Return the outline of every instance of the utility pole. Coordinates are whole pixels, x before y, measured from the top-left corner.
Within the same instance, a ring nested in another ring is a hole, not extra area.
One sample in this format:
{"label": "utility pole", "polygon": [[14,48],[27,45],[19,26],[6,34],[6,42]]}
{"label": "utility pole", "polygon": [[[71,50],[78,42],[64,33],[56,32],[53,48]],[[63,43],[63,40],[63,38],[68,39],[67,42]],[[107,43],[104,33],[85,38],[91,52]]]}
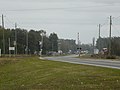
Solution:
{"label": "utility pole", "polygon": [[93,38],[93,53],[94,55],[95,43],[95,38]]}
{"label": "utility pole", "polygon": [[79,57],[80,55],[80,43],[79,36],[79,32],[78,35],[78,45]]}
{"label": "utility pole", "polygon": [[99,24],[99,36],[98,47],[98,48],[100,52],[101,42],[101,38],[100,40],[101,36],[101,24]]}
{"label": "utility pole", "polygon": [[59,39],[58,41],[58,53],[61,55],[62,54],[60,46],[61,45],[61,41]]}
{"label": "utility pole", "polygon": [[44,36],[46,33],[45,32],[41,32],[40,36],[41,35],[40,47],[39,56],[41,57],[42,56],[43,46],[43,40],[44,42],[43,38],[44,40]]}
{"label": "utility pole", "polygon": [[4,28],[4,15],[2,13],[2,23],[3,35],[3,55],[5,55],[5,41]]}
{"label": "utility pole", "polygon": [[9,39],[9,57],[11,57],[11,52],[10,47],[11,49],[10,45],[11,47],[10,42],[10,37]]}
{"label": "utility pole", "polygon": [[53,40],[52,42],[52,53],[53,51]]}
{"label": "utility pole", "polygon": [[15,23],[15,41],[14,46],[15,44],[15,50],[14,52],[17,56],[17,23]]}
{"label": "utility pole", "polygon": [[109,40],[109,57],[111,54],[111,32],[112,26],[111,28],[112,24],[112,16],[110,16],[110,27]]}
{"label": "utility pole", "polygon": [[26,55],[28,55],[28,32],[26,30]]}
{"label": "utility pole", "polygon": [[[42,35],[41,44],[41,54],[42,56],[43,46],[43,42],[44,36],[44,32],[42,32],[41,35]],[[53,45],[52,44],[52,46],[53,46]]]}
{"label": "utility pole", "polygon": [[100,39],[101,31],[101,24],[99,24],[99,37]]}

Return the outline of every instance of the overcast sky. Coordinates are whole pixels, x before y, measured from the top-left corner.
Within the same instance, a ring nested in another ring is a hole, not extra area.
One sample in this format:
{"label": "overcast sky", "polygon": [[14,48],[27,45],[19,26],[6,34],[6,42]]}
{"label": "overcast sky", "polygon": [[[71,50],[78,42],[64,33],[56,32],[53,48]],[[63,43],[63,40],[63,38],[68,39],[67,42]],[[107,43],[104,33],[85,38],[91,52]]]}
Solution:
{"label": "overcast sky", "polygon": [[30,30],[31,29],[38,30],[42,29],[46,31],[49,35],[52,32],[54,32],[58,34],[59,38],[72,39],[78,40],[77,39],[77,34],[79,31],[80,35],[80,39],[81,43],[92,43],[92,39],[93,37],[98,38],[98,29],[97,25],[99,24],[103,24],[103,25],[101,29],[101,35],[102,37],[106,37],[109,36],[109,16],[111,15],[113,16],[113,20],[112,35],[115,36],[119,36],[120,34],[119,25],[120,27],[120,0],[0,0],[0,15],[3,14],[5,15],[5,27],[8,28],[14,28],[14,24],[15,22],[17,23],[19,28],[22,28]]}

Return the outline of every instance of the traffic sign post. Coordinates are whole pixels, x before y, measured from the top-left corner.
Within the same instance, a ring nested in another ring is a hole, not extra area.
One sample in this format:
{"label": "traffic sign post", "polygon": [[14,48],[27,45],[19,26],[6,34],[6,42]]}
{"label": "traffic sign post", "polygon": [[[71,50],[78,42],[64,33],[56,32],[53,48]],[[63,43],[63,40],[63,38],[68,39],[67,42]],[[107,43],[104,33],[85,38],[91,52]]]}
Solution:
{"label": "traffic sign post", "polygon": [[15,47],[9,47],[9,57],[11,57],[11,51],[15,51]]}
{"label": "traffic sign post", "polygon": [[78,50],[79,57],[80,57],[81,49],[83,48],[77,48]]}

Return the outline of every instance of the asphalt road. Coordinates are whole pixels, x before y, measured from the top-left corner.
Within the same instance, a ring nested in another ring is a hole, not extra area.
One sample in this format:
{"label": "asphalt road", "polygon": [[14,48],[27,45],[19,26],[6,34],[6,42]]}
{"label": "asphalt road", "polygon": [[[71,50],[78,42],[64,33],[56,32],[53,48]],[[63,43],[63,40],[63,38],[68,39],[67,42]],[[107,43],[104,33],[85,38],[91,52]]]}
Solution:
{"label": "asphalt road", "polygon": [[102,67],[113,68],[120,69],[120,61],[111,60],[107,60],[99,59],[100,60],[96,59],[98,60],[92,59],[84,59],[76,58],[76,55],[71,55],[69,56],[65,56],[51,57],[45,57],[45,59],[55,61],[65,62],[77,64],[82,64],[87,65],[98,66]]}

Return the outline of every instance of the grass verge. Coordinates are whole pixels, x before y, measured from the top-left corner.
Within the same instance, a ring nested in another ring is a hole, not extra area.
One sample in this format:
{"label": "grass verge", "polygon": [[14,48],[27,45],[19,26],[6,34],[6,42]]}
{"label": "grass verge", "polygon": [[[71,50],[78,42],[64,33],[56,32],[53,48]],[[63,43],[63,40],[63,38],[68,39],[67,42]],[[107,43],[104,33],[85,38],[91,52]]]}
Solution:
{"label": "grass verge", "polygon": [[119,90],[120,88],[120,70],[114,69],[104,68],[91,66],[83,65],[79,65],[67,63],[59,62],[44,60],[39,60],[38,57],[31,57],[29,58],[6,58],[0,59],[0,90]]}

